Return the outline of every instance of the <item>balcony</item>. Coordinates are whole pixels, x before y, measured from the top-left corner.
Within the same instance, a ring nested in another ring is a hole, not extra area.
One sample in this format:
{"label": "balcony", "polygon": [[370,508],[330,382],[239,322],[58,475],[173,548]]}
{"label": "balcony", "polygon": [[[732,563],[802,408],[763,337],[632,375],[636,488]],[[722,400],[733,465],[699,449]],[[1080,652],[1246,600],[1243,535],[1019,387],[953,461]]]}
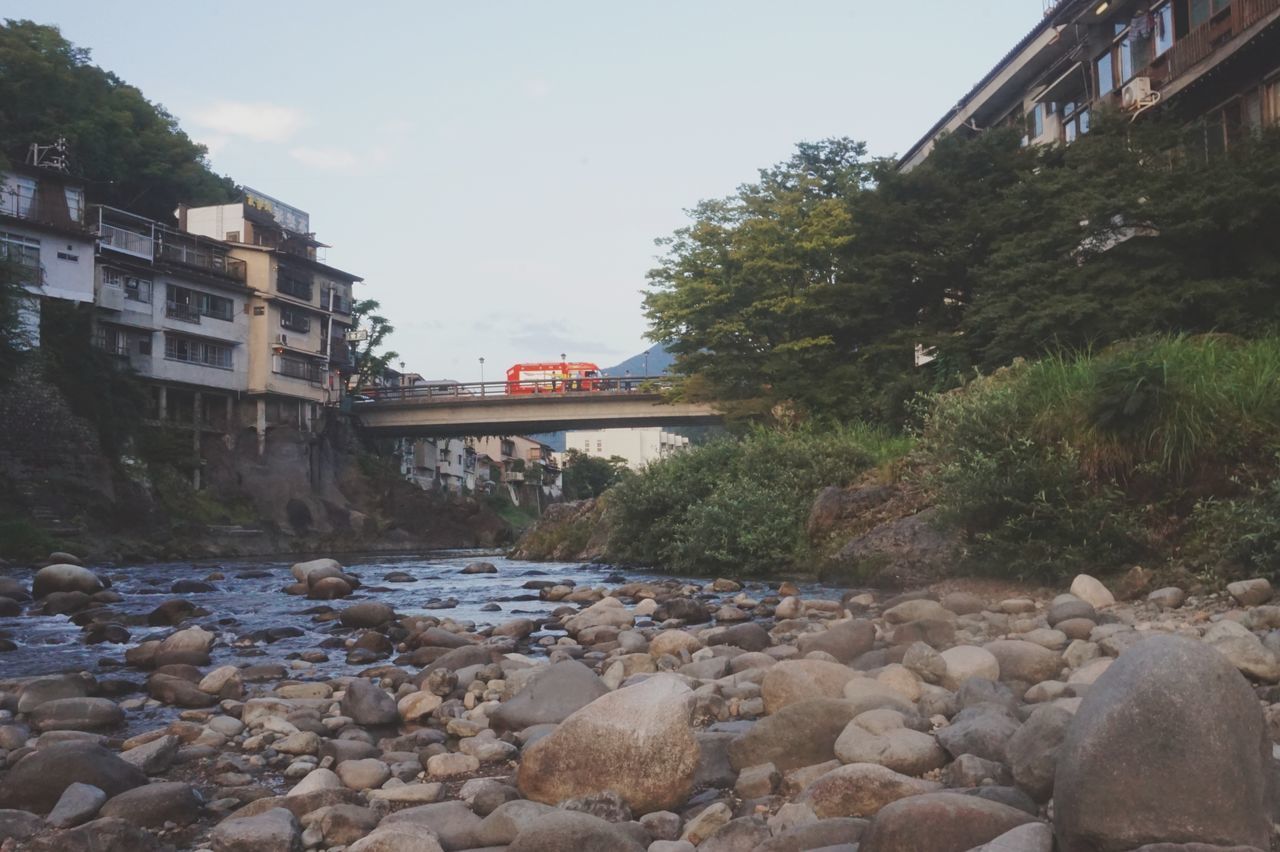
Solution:
{"label": "balcony", "polygon": [[286,357],[277,358],[275,373],[290,378],[300,379],[316,385],[323,384],[323,372],[320,365]]}
{"label": "balcony", "polygon": [[69,187],[63,192],[51,193],[41,198],[24,186],[0,186],[0,215],[52,226],[79,230],[84,228],[83,196],[74,203],[68,203],[67,195],[74,191]]}
{"label": "balcony", "polygon": [[201,315],[198,309],[191,305],[184,304],[173,302],[166,302],[166,317],[180,321],[195,324],[200,324],[201,320]]}
{"label": "balcony", "polygon": [[178,233],[165,230],[157,234],[157,258],[180,264],[241,282],[246,281],[246,264],[202,242]]}
{"label": "balcony", "polygon": [[1234,40],[1280,9],[1280,0],[1235,0],[1215,18],[1201,25],[1178,40],[1170,49],[1144,70],[1138,76],[1148,76],[1167,85],[1186,73],[1211,56],[1220,48]]}
{"label": "balcony", "polygon": [[312,275],[282,266],[277,272],[277,289],[280,293],[309,303],[313,297],[314,283]]}
{"label": "balcony", "polygon": [[321,289],[321,307],[329,311],[340,314],[347,315],[351,315],[352,305],[350,299],[344,299],[342,295],[335,290],[328,288]]}
{"label": "balcony", "polygon": [[108,249],[146,260],[152,260],[154,256],[154,238],[152,234],[142,234],[100,221],[98,227],[100,244],[102,248]]}

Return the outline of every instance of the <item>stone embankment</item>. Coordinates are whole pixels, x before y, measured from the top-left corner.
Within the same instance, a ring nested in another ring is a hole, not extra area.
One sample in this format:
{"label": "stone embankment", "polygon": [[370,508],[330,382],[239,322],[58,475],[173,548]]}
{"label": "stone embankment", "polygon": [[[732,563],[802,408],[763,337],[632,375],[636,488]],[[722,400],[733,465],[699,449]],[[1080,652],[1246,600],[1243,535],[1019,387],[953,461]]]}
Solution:
{"label": "stone embankment", "polygon": [[[483,629],[443,617],[397,613],[335,562],[295,565],[290,592],[324,598],[362,593],[360,602],[316,605],[312,617],[331,626],[334,644],[275,660],[268,645],[246,645],[244,665],[209,665],[220,633],[178,603],[156,608],[169,634],[127,648],[126,668],[111,674],[82,672],[3,683],[0,705],[0,849],[100,852],[183,848],[231,852],[507,850],[511,852],[798,852],[816,849],[870,852],[1070,852],[1268,850],[1272,845],[1274,744],[1280,736],[1280,610],[1265,579],[1232,585],[1230,594],[1192,597],[1173,587],[1119,604],[1099,581],[1083,576],[1058,597],[993,599],[969,593],[848,594],[843,601],[801,598],[796,587],[667,581],[590,588],[532,579],[527,588],[563,605],[542,623],[518,617]],[[0,610],[64,610],[90,631],[114,594],[93,571],[72,564],[42,569],[30,583],[0,578]],[[345,652],[351,676],[319,677],[315,665]],[[130,695],[130,671],[146,678],[146,696]]]}

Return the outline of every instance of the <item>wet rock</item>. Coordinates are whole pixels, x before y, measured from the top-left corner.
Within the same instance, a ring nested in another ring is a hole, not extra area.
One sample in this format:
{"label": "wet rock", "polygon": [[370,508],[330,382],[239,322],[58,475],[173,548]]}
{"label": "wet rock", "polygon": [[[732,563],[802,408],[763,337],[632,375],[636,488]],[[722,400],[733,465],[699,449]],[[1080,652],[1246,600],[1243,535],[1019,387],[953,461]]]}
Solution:
{"label": "wet rock", "polygon": [[332,600],[344,598],[352,594],[353,589],[344,577],[323,577],[309,585],[306,595],[310,600]]}
{"label": "wet rock", "polygon": [[242,818],[231,818],[224,820],[215,827],[210,837],[213,852],[300,852],[302,847],[300,825],[294,814],[282,808],[275,808],[259,815]]}
{"label": "wet rock", "polygon": [[187,619],[192,617],[199,611],[195,604],[185,599],[174,599],[163,602],[147,615],[147,624],[153,626],[177,626]]}
{"label": "wet rock", "polygon": [[321,558],[294,564],[290,570],[292,576],[301,583],[309,583],[313,574],[318,578],[328,576],[340,576],[343,572],[343,566],[336,560],[329,558]]}
{"label": "wet rock", "polygon": [[95,817],[108,798],[106,793],[96,786],[76,782],[71,784],[65,789],[47,818],[48,823],[58,828],[70,828],[81,824]]}
{"label": "wet rock", "polygon": [[507,848],[507,852],[564,852],[569,849],[575,852],[644,852],[645,848],[624,831],[605,821],[587,814],[559,810],[536,818],[527,824]]}
{"label": "wet rock", "polygon": [[571,660],[553,664],[532,678],[523,690],[489,714],[490,725],[497,731],[516,731],[539,724],[558,724],[580,709],[609,692],[608,688],[597,675],[582,663]]}
{"label": "wet rock", "polygon": [[96,689],[96,680],[86,673],[71,675],[63,675],[37,678],[26,683],[19,694],[16,708],[19,713],[29,713],[41,704],[52,700],[87,696],[90,691]]}
{"label": "wet rock", "polygon": [[835,759],[834,744],[847,725],[861,710],[852,703],[839,699],[811,699],[792,704],[756,722],[749,731],[732,742],[729,747],[730,761],[735,770],[770,762],[783,771]]}
{"label": "wet rock", "polygon": [[1163,636],[1146,639],[1130,648],[1094,683],[1071,723],[1059,757],[1054,787],[1055,831],[1061,852],[1112,852],[1158,841],[1252,845],[1264,850],[1271,841],[1268,795],[1271,749],[1260,708],[1248,684],[1220,654],[1204,644],[1188,639]]}
{"label": "wet rock", "polygon": [[215,587],[211,584],[203,581],[188,579],[182,579],[174,582],[171,587],[171,593],[178,594],[204,593],[216,591]]}
{"label": "wet rock", "polygon": [[396,701],[380,687],[363,678],[355,678],[348,682],[344,695],[339,704],[341,714],[350,717],[357,725],[384,725],[391,724],[399,720]]}
{"label": "wet rock", "polygon": [[203,666],[209,664],[209,652],[216,639],[215,635],[197,626],[181,629],[161,641],[155,652],[154,663],[157,667],[175,664],[184,664],[198,666]]}
{"label": "wet rock", "polygon": [[103,590],[104,586],[101,580],[91,571],[78,565],[66,564],[53,564],[40,569],[33,578],[32,595],[39,600],[53,593],[66,592],[75,592],[91,595]]}
{"label": "wet rock", "polygon": [[690,792],[699,757],[699,748],[689,724],[694,706],[693,693],[674,676],[658,675],[640,684],[602,696],[564,720],[555,731],[524,750],[517,778],[524,797],[549,804],[605,790],[616,791],[637,814],[668,809],[683,802]]}
{"label": "wet rock", "polygon": [[203,804],[190,785],[180,782],[160,782],[140,786],[121,793],[109,799],[100,810],[101,816],[119,818],[144,828],[158,828],[169,822],[179,825],[187,825],[198,819]]}
{"label": "wet rock", "polygon": [[200,689],[198,684],[185,679],[157,672],[147,678],[147,693],[157,700],[173,706],[192,708],[209,707],[217,703],[218,698]]}
{"label": "wet rock", "polygon": [[163,773],[172,765],[181,741],[176,736],[166,735],[120,753],[121,759],[139,768],[147,775],[155,775]]}
{"label": "wet rock", "polygon": [[381,627],[391,622],[395,618],[394,610],[388,604],[377,602],[361,602],[343,609],[340,615],[340,622],[343,627],[352,628],[364,628],[369,629]]}
{"label": "wet rock", "polygon": [[69,786],[77,782],[90,784],[113,796],[147,782],[145,774],[95,742],[74,741],[46,746],[26,757],[0,777],[0,807],[21,809],[44,813],[52,809]]}
{"label": "wet rock", "polygon": [[899,800],[887,805],[878,813],[860,847],[860,852],[963,852],[988,842],[1013,829],[1034,821],[1034,817],[1020,810],[976,797],[947,792],[940,792]]}
{"label": "wet rock", "polygon": [[43,598],[42,612],[47,615],[60,615],[77,613],[92,605],[92,598],[87,594],[77,591],[67,591],[65,592],[51,592]]}
{"label": "wet rock", "polygon": [[942,789],[940,784],[906,776],[876,764],[848,764],[823,775],[808,785],[795,801],[809,806],[819,818],[838,817],[872,817],[890,803],[902,798],[930,793]]}
{"label": "wet rock", "polygon": [[95,731],[110,730],[124,724],[124,713],[113,701],[103,698],[75,697],[58,699],[44,702],[31,711],[27,721],[36,731]]}
{"label": "wet rock", "polygon": [[460,574],[491,574],[498,573],[497,567],[491,563],[487,562],[474,562],[461,569]]}

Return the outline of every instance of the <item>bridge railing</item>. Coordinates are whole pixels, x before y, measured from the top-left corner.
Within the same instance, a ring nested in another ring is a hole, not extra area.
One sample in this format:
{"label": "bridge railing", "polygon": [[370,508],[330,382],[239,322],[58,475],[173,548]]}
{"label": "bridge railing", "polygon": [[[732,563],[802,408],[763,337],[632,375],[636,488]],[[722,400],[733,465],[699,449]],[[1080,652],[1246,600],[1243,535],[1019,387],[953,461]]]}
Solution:
{"label": "bridge railing", "polygon": [[550,397],[575,397],[621,396],[640,393],[659,393],[670,388],[673,384],[670,376],[610,376],[606,377],[479,382],[469,383],[442,383],[366,388],[350,395],[356,404],[400,402],[429,403],[481,402],[497,398],[512,401],[526,399],[544,399]]}

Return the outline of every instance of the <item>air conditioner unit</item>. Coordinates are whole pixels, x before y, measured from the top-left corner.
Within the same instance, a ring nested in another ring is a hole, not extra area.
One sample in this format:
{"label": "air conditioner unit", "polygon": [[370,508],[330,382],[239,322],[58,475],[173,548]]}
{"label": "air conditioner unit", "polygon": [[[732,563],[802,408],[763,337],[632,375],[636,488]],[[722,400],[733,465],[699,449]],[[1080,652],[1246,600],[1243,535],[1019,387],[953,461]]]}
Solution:
{"label": "air conditioner unit", "polygon": [[284,346],[288,346],[288,336],[282,333],[276,335],[276,344]]}
{"label": "air conditioner unit", "polygon": [[1151,104],[1153,94],[1150,77],[1135,77],[1124,86],[1122,92],[1122,108],[1126,110],[1133,110]]}

